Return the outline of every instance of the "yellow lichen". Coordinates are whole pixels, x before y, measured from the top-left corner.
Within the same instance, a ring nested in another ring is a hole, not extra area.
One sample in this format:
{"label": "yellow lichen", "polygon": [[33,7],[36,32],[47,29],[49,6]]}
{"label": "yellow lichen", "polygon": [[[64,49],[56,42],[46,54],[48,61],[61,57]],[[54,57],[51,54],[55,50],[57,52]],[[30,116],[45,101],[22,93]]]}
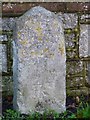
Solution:
{"label": "yellow lichen", "polygon": [[23,45],[27,45],[28,43],[28,41],[24,40],[25,41],[21,41],[19,42]]}
{"label": "yellow lichen", "polygon": [[41,37],[42,37],[42,27],[41,29],[40,24],[37,28],[36,26],[35,32],[36,31],[38,36]]}
{"label": "yellow lichen", "polygon": [[37,39],[40,41],[42,41],[42,38],[40,37]]}
{"label": "yellow lichen", "polygon": [[64,47],[59,47],[59,52],[60,50],[62,56],[64,53]]}
{"label": "yellow lichen", "polygon": [[46,40],[46,42],[49,42],[49,40]]}
{"label": "yellow lichen", "polygon": [[20,40],[21,34],[21,32],[18,32],[18,37]]}
{"label": "yellow lichen", "polygon": [[18,34],[19,35],[22,33],[19,31]]}
{"label": "yellow lichen", "polygon": [[41,27],[37,27],[39,28],[36,28],[36,31],[40,33],[42,32],[42,28]]}
{"label": "yellow lichen", "polygon": [[39,54],[37,52],[33,51],[31,51],[31,55],[33,56]]}
{"label": "yellow lichen", "polygon": [[64,42],[63,41],[59,44],[59,48],[58,48],[62,56],[64,53]]}
{"label": "yellow lichen", "polygon": [[44,52],[48,52],[48,50],[50,49],[46,48],[42,51]]}

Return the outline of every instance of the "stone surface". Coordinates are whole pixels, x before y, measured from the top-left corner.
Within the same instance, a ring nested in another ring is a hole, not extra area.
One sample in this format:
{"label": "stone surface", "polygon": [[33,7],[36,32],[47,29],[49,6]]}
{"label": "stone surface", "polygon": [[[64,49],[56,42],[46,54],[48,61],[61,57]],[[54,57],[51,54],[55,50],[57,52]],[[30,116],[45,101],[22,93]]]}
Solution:
{"label": "stone surface", "polygon": [[14,36],[14,44],[13,42],[14,48],[14,62],[13,67],[14,73],[13,71],[14,87],[14,108],[17,109],[23,113],[28,113],[31,111],[37,111],[42,112],[46,109],[52,109],[58,112],[61,112],[65,110],[66,92],[65,84],[66,68],[66,56],[65,51],[64,34],[62,25],[62,21],[53,13],[43,8],[38,6],[33,8],[18,19],[16,25]]}
{"label": "stone surface", "polygon": [[0,75],[2,72],[2,44],[0,44]]}
{"label": "stone surface", "polygon": [[3,72],[7,72],[7,53],[6,55],[7,52],[6,45],[2,45],[2,60],[3,58],[2,65],[2,70]]}
{"label": "stone surface", "polygon": [[[65,14],[58,13],[57,16],[58,14],[58,18],[59,16],[61,20],[62,19],[64,26],[65,30],[67,28],[75,28],[77,25],[78,20],[77,22],[78,18],[78,17],[76,13],[63,13]],[[62,16],[62,17],[61,18],[61,16]]]}
{"label": "stone surface", "polygon": [[13,29],[15,25],[16,18],[3,18],[2,21],[2,29],[5,30],[9,30],[7,31],[12,30],[13,30]]}
{"label": "stone surface", "polygon": [[89,33],[90,29],[90,25],[86,24],[82,24],[80,27],[80,34],[79,47],[79,53],[80,57],[86,57],[90,56],[90,46],[89,48],[90,44],[90,40],[89,42],[90,34]]}
{"label": "stone surface", "polygon": [[[0,44],[0,117],[2,114],[2,44]],[[0,15],[0,31],[2,31],[2,25],[1,12]],[[0,11],[1,9],[1,3],[0,5]]]}

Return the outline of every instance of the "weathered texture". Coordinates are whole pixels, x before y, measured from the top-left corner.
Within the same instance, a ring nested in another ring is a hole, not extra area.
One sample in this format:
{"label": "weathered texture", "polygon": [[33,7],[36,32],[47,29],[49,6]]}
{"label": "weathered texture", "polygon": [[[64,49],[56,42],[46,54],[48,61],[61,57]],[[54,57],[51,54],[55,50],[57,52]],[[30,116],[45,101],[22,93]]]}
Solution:
{"label": "weathered texture", "polygon": [[77,14],[73,13],[75,14],[69,13],[70,14],[65,13],[62,15],[64,26],[64,28],[73,28],[77,26],[77,21],[78,17]]}
{"label": "weathered texture", "polygon": [[2,72],[2,45],[0,43],[0,76]]}
{"label": "weathered texture", "polygon": [[[77,13],[62,13],[62,15],[60,11],[59,13],[57,13],[59,19],[62,19],[63,23],[64,29],[75,29],[73,28],[77,27],[78,19]],[[69,41],[67,36],[66,37],[67,33],[65,36],[66,36],[65,43],[66,41],[66,47],[69,46],[70,47],[68,43],[69,42],[72,44],[74,44],[70,42],[72,42],[71,38],[72,40],[74,36],[73,35],[72,33],[72,37],[70,33],[69,35],[70,39],[69,37],[70,40]],[[70,45],[72,46],[74,45]],[[71,37],[70,38],[70,36],[71,36]],[[68,45],[67,46],[67,44],[68,44]]]}
{"label": "weathered texture", "polygon": [[[89,21],[89,16],[90,15],[86,14],[81,15],[81,17],[76,13],[72,14],[74,13],[65,13],[61,15],[61,13],[58,13],[58,17],[63,18],[62,20],[64,25],[64,28],[67,29],[72,29],[71,33],[69,32],[68,31],[65,35],[65,39],[67,55],[67,70],[66,81],[67,95],[71,95],[76,96],[82,94],[86,94],[88,93],[89,95],[89,89],[86,88],[89,87],[90,87],[90,67],[88,62],[88,69],[86,65],[85,67],[86,60],[85,63],[80,60],[82,58],[77,58],[81,61],[73,61],[76,59],[74,58],[79,52],[79,56],[82,55],[81,57],[86,57],[90,56],[90,52],[89,48],[90,50],[89,43],[90,45],[89,37],[90,37],[89,33],[89,29],[90,29],[88,23],[87,25],[85,24],[90,22]],[[78,33],[72,31],[76,29],[75,28],[79,27],[79,24],[81,28],[80,31],[79,48],[78,50],[77,44],[76,46],[77,43],[78,45],[78,40],[77,38],[79,37],[75,38],[75,34],[78,35],[79,35],[79,28],[77,32]],[[85,88],[87,89],[85,93],[84,87]],[[74,91],[75,94],[73,94],[73,89]],[[88,71],[88,74],[85,72]],[[89,61],[88,57],[87,60]],[[75,42],[75,40],[76,41],[76,45]],[[69,50],[72,49],[72,51]],[[76,48],[76,52],[75,50]],[[71,57],[71,61],[70,59]],[[84,24],[81,24],[82,23]],[[76,90],[77,89],[79,90]]]}
{"label": "weathered texture", "polygon": [[[6,51],[7,53],[6,49],[6,45],[0,44],[2,45],[1,50],[2,54],[0,53],[1,54],[0,58],[4,59],[2,61],[2,71],[5,72],[7,71],[7,56]],[[0,35],[0,42],[4,40],[7,41],[7,39],[5,35]]]}
{"label": "weathered texture", "polygon": [[13,30],[14,26],[15,26],[15,22],[16,18],[3,18],[2,21],[2,30],[5,30],[10,31],[8,30]]}
{"label": "weathered texture", "polygon": [[[0,44],[0,117],[2,114],[2,44]],[[0,15],[0,32],[2,29],[2,25],[1,12]],[[1,3],[0,5],[0,11],[1,9]]]}
{"label": "weathered texture", "polygon": [[17,20],[16,29],[15,39],[14,48],[17,50],[14,50],[14,57],[15,55],[14,62],[14,92],[15,90],[14,99],[14,108],[19,110],[23,113],[27,113],[30,111],[37,111],[42,112],[46,109],[53,109],[57,111],[57,112],[61,112],[65,110],[66,92],[65,87],[66,65],[65,61],[66,61],[65,47],[64,38],[64,34],[62,25],[62,21],[53,13],[43,8],[38,6],[33,8],[22,16]]}
{"label": "weathered texture", "polygon": [[90,38],[89,40],[90,36],[89,32],[90,30],[90,25],[82,24],[80,30],[81,28],[80,32],[80,36],[79,45],[79,49],[80,57],[86,57],[90,56]]}

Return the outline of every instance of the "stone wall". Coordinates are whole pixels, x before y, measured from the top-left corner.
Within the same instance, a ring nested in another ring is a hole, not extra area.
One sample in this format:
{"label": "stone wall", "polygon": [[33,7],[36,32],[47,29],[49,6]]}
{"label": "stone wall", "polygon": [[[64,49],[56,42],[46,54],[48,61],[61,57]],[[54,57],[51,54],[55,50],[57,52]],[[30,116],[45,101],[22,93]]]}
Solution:
{"label": "stone wall", "polygon": [[22,2],[20,3],[25,2],[89,2],[89,0],[3,0],[3,2]]}
{"label": "stone wall", "polygon": [[2,16],[7,17],[17,17],[24,14],[24,13],[33,7],[38,6],[44,7],[45,8],[50,11],[55,12],[57,13],[61,11],[61,12],[68,13],[76,13],[74,12],[79,13],[79,12],[82,13],[88,13],[89,10],[90,12],[90,6],[89,2],[77,2],[79,3],[75,2],[45,2],[47,3],[41,2],[24,2],[26,3],[22,2],[23,3],[15,2],[10,3],[6,2],[7,3],[3,2],[2,5]]}
{"label": "stone wall", "polygon": [[[2,77],[2,83],[3,95],[5,96],[14,94],[13,93],[13,79],[11,74],[12,73],[8,74],[8,62],[12,64],[11,62],[12,62],[9,58],[8,60],[8,56],[11,54],[12,55],[11,58],[13,57],[12,51],[9,51],[13,49],[10,49],[10,47],[12,43],[12,38],[9,39],[10,36],[7,34],[10,34],[6,32],[6,33],[3,34],[5,35],[0,35],[0,39],[3,43],[4,40],[4,43],[2,45],[2,71],[4,74]],[[9,31],[13,30],[13,28],[15,25],[15,19],[11,18],[10,19],[6,18],[3,18],[2,23],[2,30],[5,31]],[[10,65],[11,68],[9,69],[13,69],[12,68]]]}
{"label": "stone wall", "polygon": [[[74,59],[76,58],[73,58],[74,55],[77,55],[74,53],[79,53],[79,57],[85,57],[85,62],[81,61],[78,61],[78,64],[77,61],[70,61],[69,63],[68,59],[70,58],[67,57],[67,76],[72,76],[71,75],[71,73],[77,74],[77,72],[81,71],[83,70],[84,72],[85,73],[81,72],[81,74],[78,74],[79,75],[77,76],[82,76],[80,77],[75,77],[74,79],[69,77],[69,78],[67,77],[67,87],[68,85],[67,89],[70,91],[67,93],[72,94],[74,91],[75,95],[74,93],[75,96],[77,92],[78,93],[82,92],[86,94],[87,94],[89,90],[88,87],[85,86],[86,82],[86,79],[88,82],[88,73],[87,75],[85,71],[88,71],[89,70],[87,66],[89,66],[86,64],[89,64],[88,54],[90,55],[88,52],[89,52],[88,43],[88,36],[89,38],[88,30],[89,26],[88,24],[87,26],[88,22],[87,20],[87,24],[81,24],[80,25],[80,33],[75,32],[78,34],[81,34],[78,36],[81,36],[79,40],[80,41],[76,40],[77,44],[75,42],[75,34],[70,34],[70,29],[67,33],[69,34],[65,34],[65,36],[66,48],[71,47],[75,51],[74,46],[79,44],[79,49],[77,48],[78,49],[77,52],[72,51],[71,53],[67,51],[68,54],[66,55],[68,56],[72,56],[73,60]],[[62,14],[63,18],[62,20],[63,20],[65,30],[68,31],[65,29],[69,28],[72,28],[74,32],[75,28],[77,32],[78,24],[78,14],[76,13],[64,13]],[[13,28],[16,18],[3,18],[3,23],[4,21],[3,28],[4,30],[8,30],[13,29]],[[81,23],[85,22],[85,19],[86,18],[88,17],[88,14],[85,15],[83,12],[81,16]],[[61,12],[60,15],[58,12],[58,16],[61,16]],[[85,28],[86,33],[82,31],[84,31],[84,30]],[[74,71],[74,69],[76,65],[76,69]],[[8,79],[10,78],[8,77],[4,77]],[[9,87],[10,90],[13,87]],[[5,86],[4,88],[6,89],[7,87]],[[8,80],[6,80],[7,82],[8,84]],[[81,75],[84,74],[84,76]],[[85,78],[83,77],[86,76]],[[71,85],[71,89],[70,87]],[[82,42],[83,41],[85,42]]]}

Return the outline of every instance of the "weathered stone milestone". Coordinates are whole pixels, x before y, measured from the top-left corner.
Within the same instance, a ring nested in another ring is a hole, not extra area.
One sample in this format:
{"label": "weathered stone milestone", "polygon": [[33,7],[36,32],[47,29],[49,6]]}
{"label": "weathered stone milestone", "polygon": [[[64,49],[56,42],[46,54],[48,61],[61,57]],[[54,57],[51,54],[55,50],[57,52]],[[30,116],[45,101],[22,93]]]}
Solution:
{"label": "weathered stone milestone", "polygon": [[65,86],[66,86],[65,82],[66,70],[66,56],[65,49],[64,34],[62,24],[62,22],[54,13],[47,10],[39,6],[33,8],[27,12],[17,20],[16,25],[14,36],[14,60],[13,69],[14,89],[14,108],[17,109],[23,113],[27,113],[35,111],[42,112],[47,109],[51,109],[56,111],[58,112],[62,112],[66,109],[65,105],[66,99],[66,90]]}

